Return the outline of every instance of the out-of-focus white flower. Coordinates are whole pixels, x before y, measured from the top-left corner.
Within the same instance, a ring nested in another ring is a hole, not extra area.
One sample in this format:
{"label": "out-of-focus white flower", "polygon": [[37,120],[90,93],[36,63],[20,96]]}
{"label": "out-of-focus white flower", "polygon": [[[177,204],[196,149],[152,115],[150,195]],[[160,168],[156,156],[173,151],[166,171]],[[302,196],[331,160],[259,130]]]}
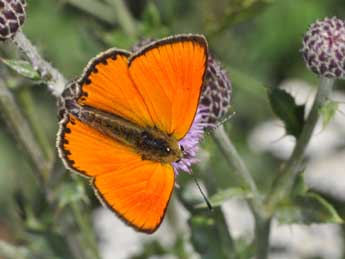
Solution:
{"label": "out-of-focus white flower", "polygon": [[[93,217],[93,224],[99,241],[98,243],[100,252],[102,259],[126,259],[141,252],[145,243],[156,240],[164,247],[172,247],[175,241],[177,231],[183,229],[187,230],[187,223],[188,213],[181,204],[180,204],[174,199],[172,199],[168,210],[172,210],[175,208],[178,212],[177,219],[174,219],[180,221],[174,225],[174,229],[169,223],[169,218],[163,221],[159,229],[151,235],[140,233],[127,226],[117,217],[112,212],[105,208],[101,207],[95,210]],[[172,257],[159,257],[162,258],[174,258]]]}
{"label": "out-of-focus white flower", "polygon": [[[300,225],[279,225],[275,219],[272,224],[270,242],[272,247],[269,259],[287,259],[319,257],[323,259],[340,259],[342,255],[344,247],[342,243],[341,232],[341,227],[337,225],[328,224],[310,225],[312,226]],[[230,232],[235,239],[241,239],[250,243],[254,237],[254,219],[245,201],[238,199],[233,199],[223,204],[222,207]]]}
{"label": "out-of-focus white flower", "polygon": [[342,252],[343,248],[341,236],[341,230],[340,226],[329,224],[321,224],[308,226],[304,225],[280,225],[276,222],[273,222],[271,236],[271,246],[277,248],[273,250],[282,250],[272,255],[272,259],[275,258],[287,259],[296,258],[310,258],[314,257],[326,259],[340,259],[342,256]]}
{"label": "out-of-focus white flower", "polygon": [[322,159],[318,159],[311,162],[308,166],[305,172],[305,180],[308,186],[312,187],[312,188],[328,194],[332,196],[337,199],[345,200],[345,168],[344,164],[345,158],[345,151],[335,154],[330,155]]}

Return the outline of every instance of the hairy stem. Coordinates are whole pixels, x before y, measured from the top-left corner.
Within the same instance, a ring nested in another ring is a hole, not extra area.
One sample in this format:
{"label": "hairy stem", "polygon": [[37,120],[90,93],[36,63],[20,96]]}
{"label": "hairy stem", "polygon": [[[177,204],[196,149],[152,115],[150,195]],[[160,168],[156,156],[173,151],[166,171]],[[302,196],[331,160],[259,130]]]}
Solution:
{"label": "hairy stem", "polygon": [[320,85],[311,110],[306,120],[301,133],[298,139],[291,156],[283,168],[281,173],[274,183],[270,192],[266,199],[264,212],[268,214],[264,215],[255,215],[256,219],[256,259],[268,259],[269,243],[269,234],[271,225],[271,221],[277,204],[289,194],[298,174],[301,169],[301,164],[303,160],[305,151],[310,140],[320,115],[320,110],[332,91],[334,83],[334,79],[322,78],[321,79]]}
{"label": "hairy stem", "polygon": [[311,110],[305,122],[304,126],[295,146],[290,158],[282,169],[281,173],[276,180],[273,185],[270,193],[267,198],[267,207],[273,214],[276,204],[289,194],[297,176],[301,169],[301,164],[303,161],[305,151],[310,140],[312,136],[312,134],[320,116],[320,110],[325,102],[327,101],[329,96],[332,91],[335,79],[325,78],[321,78],[320,85]]}
{"label": "hairy stem", "polygon": [[256,184],[251,175],[249,171],[241,157],[238,153],[235,147],[226,133],[222,124],[214,131],[212,135],[216,143],[220,149],[229,165],[234,167],[237,170],[235,171],[242,181],[245,186],[253,193],[254,197],[259,198],[259,193]]}
{"label": "hairy stem", "polygon": [[14,37],[13,42],[21,52],[25,55],[26,59],[30,62],[33,67],[40,75],[43,81],[47,83],[48,87],[54,96],[60,96],[64,89],[66,84],[66,81],[62,74],[57,70],[49,63],[40,56],[36,48],[30,42],[22,31],[18,31]]}

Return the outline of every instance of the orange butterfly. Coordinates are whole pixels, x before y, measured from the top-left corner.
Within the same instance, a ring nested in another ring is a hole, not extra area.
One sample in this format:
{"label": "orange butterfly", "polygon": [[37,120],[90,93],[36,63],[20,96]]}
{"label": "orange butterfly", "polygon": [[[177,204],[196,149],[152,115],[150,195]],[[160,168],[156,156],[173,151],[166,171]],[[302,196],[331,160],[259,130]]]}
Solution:
{"label": "orange butterfly", "polygon": [[59,154],[66,167],[89,178],[99,199],[122,219],[137,230],[148,233],[154,232],[162,222],[175,182],[175,174],[173,164],[177,164],[184,156],[183,147],[179,144],[191,127],[197,110],[207,64],[207,43],[204,37],[199,35],[179,35],[154,42],[135,53],[114,49],[110,49],[91,60],[80,79],[65,90],[60,101],[63,106],[57,143]]}

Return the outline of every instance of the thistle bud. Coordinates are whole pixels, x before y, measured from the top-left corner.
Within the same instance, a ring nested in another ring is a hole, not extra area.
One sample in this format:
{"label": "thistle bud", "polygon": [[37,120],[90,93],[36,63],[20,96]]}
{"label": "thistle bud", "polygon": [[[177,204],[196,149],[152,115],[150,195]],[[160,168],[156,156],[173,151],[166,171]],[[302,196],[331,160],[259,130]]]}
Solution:
{"label": "thistle bud", "polygon": [[216,123],[225,116],[230,106],[231,95],[232,91],[232,86],[230,81],[225,71],[217,61],[209,54],[205,80],[203,90],[200,101],[200,103],[203,107],[202,114],[202,121],[207,124],[211,125]]}
{"label": "thistle bud", "polygon": [[315,23],[311,24],[308,30],[304,35],[302,51],[305,62],[308,68],[317,75],[332,78],[345,78],[345,21],[334,17],[332,18],[326,18],[320,21],[316,21]]}
{"label": "thistle bud", "polygon": [[23,24],[25,20],[26,16],[25,9],[26,5],[26,1],[24,0],[0,0],[0,41],[3,41],[7,39],[13,38],[13,37]]}

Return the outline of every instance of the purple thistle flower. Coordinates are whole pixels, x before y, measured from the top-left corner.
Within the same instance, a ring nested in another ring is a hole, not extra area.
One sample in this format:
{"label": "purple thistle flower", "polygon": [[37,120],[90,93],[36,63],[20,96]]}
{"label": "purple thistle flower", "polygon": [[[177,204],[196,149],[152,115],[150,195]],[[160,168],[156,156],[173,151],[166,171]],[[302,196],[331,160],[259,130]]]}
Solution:
{"label": "purple thistle flower", "polygon": [[183,158],[179,161],[173,163],[174,170],[176,175],[181,171],[191,173],[191,165],[199,161],[196,157],[199,148],[199,144],[203,136],[205,127],[206,128],[214,126],[206,122],[203,122],[203,115],[208,108],[202,105],[199,105],[197,112],[191,127],[189,131],[183,139],[178,142],[184,148],[184,154]]}
{"label": "purple thistle flower", "polygon": [[301,51],[307,67],[313,72],[318,75],[330,78],[345,78],[345,66],[344,68],[345,60],[345,21],[334,17],[330,18],[326,18],[322,20],[314,22],[309,28],[305,34],[303,40],[303,46]]}
{"label": "purple thistle flower", "polygon": [[16,33],[24,23],[25,22],[26,14],[25,10],[26,6],[26,1],[24,0],[0,0],[0,41],[4,41],[8,39],[13,38]]}
{"label": "purple thistle flower", "polygon": [[176,175],[181,171],[190,173],[192,164],[198,162],[197,155],[199,148],[199,144],[204,134],[205,129],[213,129],[217,126],[217,122],[221,120],[225,115],[230,107],[231,93],[232,90],[231,83],[224,69],[222,69],[220,63],[217,61],[210,55],[208,59],[208,64],[205,81],[196,116],[189,131],[183,139],[179,143],[184,149],[184,157],[178,162],[173,163]]}

